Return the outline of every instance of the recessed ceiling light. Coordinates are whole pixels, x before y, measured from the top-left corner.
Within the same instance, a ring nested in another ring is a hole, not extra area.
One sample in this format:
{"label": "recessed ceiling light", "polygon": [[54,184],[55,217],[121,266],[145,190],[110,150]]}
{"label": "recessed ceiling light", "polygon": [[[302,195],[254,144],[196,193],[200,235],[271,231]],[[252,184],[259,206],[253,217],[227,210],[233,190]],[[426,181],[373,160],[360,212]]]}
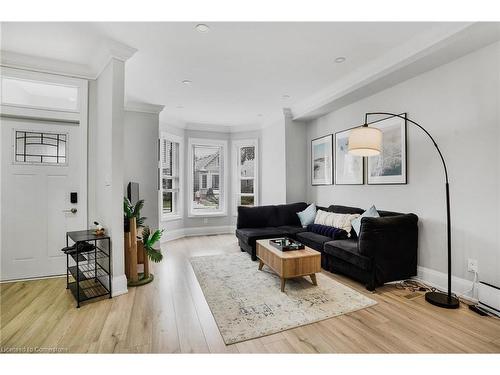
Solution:
{"label": "recessed ceiling light", "polygon": [[185,108],[181,105],[177,105],[176,108],[181,109]]}
{"label": "recessed ceiling light", "polygon": [[188,85],[192,84],[192,81],[190,80],[186,80],[188,79],[182,81],[182,83],[186,85]]}
{"label": "recessed ceiling light", "polygon": [[346,61],[346,58],[342,56],[335,58],[335,63],[342,63]]}
{"label": "recessed ceiling light", "polygon": [[210,31],[210,27],[208,25],[204,24],[197,24],[195,27],[196,30],[201,33],[206,33],[206,32]]}
{"label": "recessed ceiling light", "polygon": [[286,94],[282,95],[282,98],[285,99],[289,99],[290,97],[290,95]]}

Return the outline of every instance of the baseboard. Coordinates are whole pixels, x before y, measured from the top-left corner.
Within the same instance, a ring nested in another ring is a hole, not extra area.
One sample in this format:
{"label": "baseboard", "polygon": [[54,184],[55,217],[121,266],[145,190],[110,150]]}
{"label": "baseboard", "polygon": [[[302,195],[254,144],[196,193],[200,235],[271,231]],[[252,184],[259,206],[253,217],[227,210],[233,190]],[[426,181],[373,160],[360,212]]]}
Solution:
{"label": "baseboard", "polygon": [[128,293],[127,284],[127,279],[124,273],[123,275],[115,276],[112,277],[112,297],[113,297]]}
{"label": "baseboard", "polygon": [[[442,272],[437,271],[426,267],[418,266],[417,271],[417,276],[413,278],[423,282],[428,285],[436,288],[443,291],[447,291],[447,274]],[[454,276],[452,276],[452,292],[458,296],[472,302],[477,302],[477,298],[472,295],[473,281],[468,280]]]}
{"label": "baseboard", "polygon": [[206,235],[225,234],[234,233],[235,229],[235,226],[230,225],[226,226],[214,226],[200,227],[184,228],[168,231],[162,236],[161,243],[167,242],[185,237]]}

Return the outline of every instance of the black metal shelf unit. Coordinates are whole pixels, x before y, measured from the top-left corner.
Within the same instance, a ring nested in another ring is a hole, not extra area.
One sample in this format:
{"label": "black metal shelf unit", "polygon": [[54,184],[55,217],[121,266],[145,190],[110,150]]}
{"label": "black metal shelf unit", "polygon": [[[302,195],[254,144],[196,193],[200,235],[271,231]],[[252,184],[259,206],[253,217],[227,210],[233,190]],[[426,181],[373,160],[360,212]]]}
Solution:
{"label": "black metal shelf unit", "polygon": [[[97,237],[92,230],[85,230],[81,231],[66,232],[66,248],[63,249],[67,258],[67,288],[71,291],[77,302],[77,307],[80,307],[80,303],[92,299],[109,295],[110,299],[112,295],[111,282],[111,250],[110,237],[101,235]],[[74,243],[69,245],[70,240]]]}

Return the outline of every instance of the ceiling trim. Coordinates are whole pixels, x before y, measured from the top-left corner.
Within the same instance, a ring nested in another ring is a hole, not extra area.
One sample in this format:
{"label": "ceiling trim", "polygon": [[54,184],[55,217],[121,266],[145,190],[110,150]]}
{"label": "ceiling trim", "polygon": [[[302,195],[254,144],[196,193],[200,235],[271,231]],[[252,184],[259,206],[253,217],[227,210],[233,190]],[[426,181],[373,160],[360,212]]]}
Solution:
{"label": "ceiling trim", "polygon": [[128,111],[140,112],[143,113],[158,114],[163,110],[165,106],[163,105],[159,105],[142,102],[132,101],[126,101],[125,106],[125,110]]}
{"label": "ceiling trim", "polygon": [[0,50],[0,65],[7,67],[60,75],[78,78],[93,80],[97,78],[112,58],[125,62],[137,52],[137,49],[116,41],[108,40],[102,43],[90,64],[81,64],[60,60],[30,55],[4,50]]}
{"label": "ceiling trim", "polygon": [[88,79],[95,79],[96,77],[90,66],[82,64],[77,64],[64,61],[23,54],[4,50],[0,50],[0,62],[2,66],[8,67],[16,69],[21,69],[67,76]]}
{"label": "ceiling trim", "polygon": [[494,23],[461,23],[442,30],[419,35],[398,48],[392,50],[358,70],[346,76],[341,80],[301,102],[297,103],[292,107],[294,120],[309,121],[380,91],[458,58],[463,55],[488,44],[492,43],[499,38],[499,25]]}

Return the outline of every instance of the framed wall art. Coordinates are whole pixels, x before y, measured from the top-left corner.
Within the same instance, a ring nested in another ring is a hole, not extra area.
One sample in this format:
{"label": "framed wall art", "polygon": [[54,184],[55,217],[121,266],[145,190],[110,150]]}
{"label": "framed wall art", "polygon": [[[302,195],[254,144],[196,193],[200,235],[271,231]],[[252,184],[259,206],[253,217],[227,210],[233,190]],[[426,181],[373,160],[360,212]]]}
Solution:
{"label": "framed wall art", "polygon": [[362,185],[364,182],[364,164],[363,157],[352,155],[348,153],[348,140],[351,129],[348,129],[335,133],[335,163],[334,174],[335,184],[340,185]]}
{"label": "framed wall art", "polygon": [[333,175],[332,170],[333,166],[332,139],[332,134],[326,136],[311,140],[311,157],[312,185],[331,185],[333,182]]}
{"label": "framed wall art", "polygon": [[382,146],[380,155],[367,157],[367,180],[368,184],[407,184],[407,129],[406,113],[404,119],[394,117],[390,117],[370,124],[370,126],[378,128],[382,131]]}

